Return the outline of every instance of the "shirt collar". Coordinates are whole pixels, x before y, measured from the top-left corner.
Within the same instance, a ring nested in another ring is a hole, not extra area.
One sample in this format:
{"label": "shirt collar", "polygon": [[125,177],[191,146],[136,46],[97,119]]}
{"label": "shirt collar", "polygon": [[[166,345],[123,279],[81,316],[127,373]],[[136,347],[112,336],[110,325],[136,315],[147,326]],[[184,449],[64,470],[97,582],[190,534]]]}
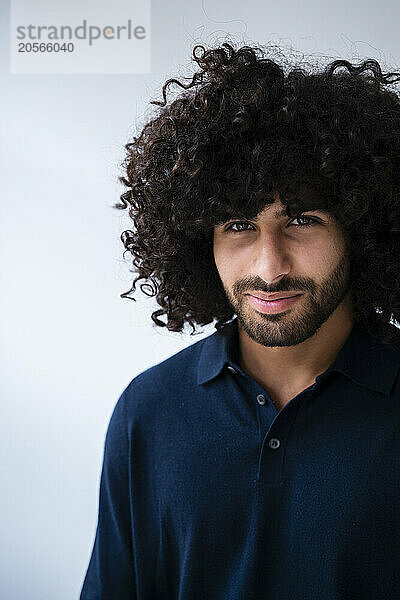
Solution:
{"label": "shirt collar", "polygon": [[226,326],[224,335],[216,332],[204,339],[202,348],[198,364],[198,385],[203,384],[218,376],[226,364],[229,364],[236,369],[238,368],[238,338],[237,319],[235,319]]}
{"label": "shirt collar", "polygon": [[[361,328],[358,324],[354,324],[349,335],[334,361],[325,372],[317,377],[316,381],[333,371],[340,372],[359,385],[364,386],[385,394],[389,394],[400,366],[400,341],[393,344],[384,344],[376,340],[365,330]],[[218,376],[226,365],[230,365],[237,371],[243,373],[239,365],[238,354],[238,340],[237,317],[227,325],[224,336],[217,332],[204,339],[203,345],[198,364],[198,385],[203,384]]]}

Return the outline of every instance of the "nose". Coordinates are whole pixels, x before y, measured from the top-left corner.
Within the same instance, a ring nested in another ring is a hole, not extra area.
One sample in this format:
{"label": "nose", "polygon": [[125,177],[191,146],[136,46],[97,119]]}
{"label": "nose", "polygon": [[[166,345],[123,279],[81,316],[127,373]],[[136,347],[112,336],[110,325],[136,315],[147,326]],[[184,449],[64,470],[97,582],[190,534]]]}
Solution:
{"label": "nose", "polygon": [[251,272],[260,277],[268,284],[275,283],[290,272],[290,261],[285,243],[279,232],[270,232],[260,236],[257,244],[255,244]]}

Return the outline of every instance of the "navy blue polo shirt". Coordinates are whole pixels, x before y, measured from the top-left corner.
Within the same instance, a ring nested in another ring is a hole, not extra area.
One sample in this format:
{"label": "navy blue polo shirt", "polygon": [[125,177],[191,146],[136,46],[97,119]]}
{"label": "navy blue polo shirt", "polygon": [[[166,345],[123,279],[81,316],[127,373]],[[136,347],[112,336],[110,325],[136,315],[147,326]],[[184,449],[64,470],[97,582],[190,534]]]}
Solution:
{"label": "navy blue polo shirt", "polygon": [[119,397],[107,428],[100,486],[98,521],[94,544],[79,600],[386,600],[400,597],[400,343],[382,344],[355,325],[332,365],[309,386],[278,411],[265,389],[244,371],[238,363],[237,319],[233,320],[226,338],[215,332],[134,378]]}

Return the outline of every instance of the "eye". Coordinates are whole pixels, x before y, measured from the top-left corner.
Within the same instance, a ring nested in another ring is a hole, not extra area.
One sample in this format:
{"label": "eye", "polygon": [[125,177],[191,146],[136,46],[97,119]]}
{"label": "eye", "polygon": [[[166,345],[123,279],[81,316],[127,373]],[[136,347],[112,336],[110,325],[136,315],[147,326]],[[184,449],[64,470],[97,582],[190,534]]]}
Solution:
{"label": "eye", "polygon": [[[292,226],[292,223],[294,227],[304,228],[305,227],[309,227],[317,223],[318,223],[317,219],[304,215],[299,215],[299,216],[293,219],[290,223]],[[301,224],[293,224],[293,221],[302,221],[300,220],[304,220],[308,221],[308,222]]]}
{"label": "eye", "polygon": [[[255,230],[252,224],[248,222],[244,221],[236,221],[231,223],[226,226],[224,231],[231,233],[240,233]],[[293,225],[293,227],[300,228],[310,227],[314,225],[319,223],[318,219],[308,216],[304,215],[300,215],[297,217],[292,219],[289,223],[289,225]],[[294,223],[296,220],[298,224]]]}
{"label": "eye", "polygon": [[252,230],[247,228],[247,227],[251,227],[251,224],[247,222],[243,221],[238,221],[230,224],[225,228],[225,231],[229,231],[235,233],[239,233],[243,231],[249,231]]}

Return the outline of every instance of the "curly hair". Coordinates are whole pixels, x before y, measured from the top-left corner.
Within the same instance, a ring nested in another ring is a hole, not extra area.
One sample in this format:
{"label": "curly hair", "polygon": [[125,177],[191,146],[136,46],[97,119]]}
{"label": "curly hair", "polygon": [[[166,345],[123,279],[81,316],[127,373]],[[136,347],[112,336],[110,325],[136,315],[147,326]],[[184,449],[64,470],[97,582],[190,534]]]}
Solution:
{"label": "curly hair", "polygon": [[[323,208],[334,216],[349,241],[350,280],[355,321],[383,343],[391,343],[398,328],[392,324],[400,322],[400,102],[398,94],[388,88],[400,79],[400,73],[383,73],[379,62],[369,58],[357,66],[345,60],[335,60],[323,68],[305,68],[297,63],[285,68],[285,58],[268,58],[264,47],[244,46],[236,49],[227,41],[219,47],[206,50],[201,44],[193,48],[192,59],[199,67],[187,85],[171,77],[162,86],[163,102],[151,101],[160,108],[137,137],[125,145],[124,172],[119,179],[128,189],[113,208],[128,209],[134,226],[120,235],[126,251],[132,254],[136,276],[129,291],[120,295],[124,298],[135,292],[137,280],[146,280],[139,285],[144,294],[155,297],[160,308],[152,313],[151,318],[156,325],[178,332],[188,323],[193,328],[215,322],[215,328],[221,335],[234,314],[221,282],[213,257],[213,229],[234,216],[252,219],[268,204],[273,202],[272,194],[277,190],[290,218],[307,210]],[[167,104],[166,91],[172,83],[183,89],[173,101]]]}

